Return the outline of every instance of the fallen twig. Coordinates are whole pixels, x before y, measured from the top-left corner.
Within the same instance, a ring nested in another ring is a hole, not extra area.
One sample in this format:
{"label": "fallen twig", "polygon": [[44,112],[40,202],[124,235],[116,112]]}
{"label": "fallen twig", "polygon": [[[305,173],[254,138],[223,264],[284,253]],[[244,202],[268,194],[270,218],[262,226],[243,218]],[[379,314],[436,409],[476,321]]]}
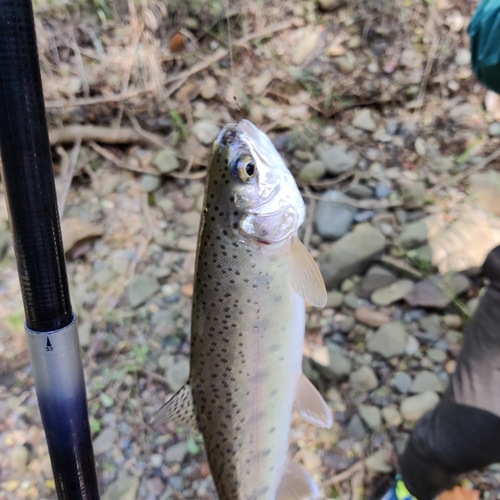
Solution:
{"label": "fallen twig", "polygon": [[58,144],[69,143],[74,142],[77,138],[81,138],[82,142],[93,141],[109,144],[125,144],[137,142],[153,144],[157,143],[140,135],[132,128],[111,128],[102,126],[86,125],[70,125],[60,129],[53,129],[49,131],[49,137],[51,146]]}
{"label": "fallen twig", "polygon": [[[70,100],[46,101],[45,106],[47,109],[60,107],[93,105],[114,102],[120,102],[139,95],[145,93],[153,91],[158,86],[155,84],[151,84],[145,87],[107,96],[103,96]],[[165,84],[173,84],[167,91],[167,96],[174,92],[190,77],[208,67],[223,58],[229,53],[229,49],[219,49],[211,56],[205,57],[200,63],[196,64],[191,68],[166,79]],[[296,21],[293,19],[274,24],[236,40],[232,46],[242,46],[255,39],[261,38],[289,28],[295,25]]]}
{"label": "fallen twig", "polygon": [[322,488],[333,485],[336,485],[349,479],[356,473],[364,470],[365,464],[364,460],[360,460],[352,466],[346,470],[341,473],[337,474],[331,478],[323,482],[320,486]]}
{"label": "fallen twig", "polygon": [[427,190],[427,194],[431,194],[443,188],[451,185],[456,183],[485,168],[486,166],[500,157],[500,148],[499,148],[478,164],[473,166],[468,169],[442,181],[436,184],[432,187]]}
{"label": "fallen twig", "polygon": [[69,165],[66,174],[62,191],[58,200],[58,206],[59,214],[62,219],[67,197],[68,196],[77,163],[81,145],[81,138],[77,138],[75,142],[72,151],[71,150]]}

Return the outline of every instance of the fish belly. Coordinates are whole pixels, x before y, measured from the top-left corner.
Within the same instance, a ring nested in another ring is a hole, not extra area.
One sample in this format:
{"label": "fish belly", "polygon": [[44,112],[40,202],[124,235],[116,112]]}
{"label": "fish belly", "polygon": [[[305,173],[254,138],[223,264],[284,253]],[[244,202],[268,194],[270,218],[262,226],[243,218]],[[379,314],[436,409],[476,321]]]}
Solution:
{"label": "fish belly", "polygon": [[285,464],[295,391],[301,372],[302,349],[305,325],[305,302],[291,287],[288,281],[290,258],[286,244],[278,252],[265,245],[246,245],[243,241],[232,240],[213,228],[202,233],[194,294],[190,383],[199,427],[203,435],[210,466],[220,500],[274,500]]}

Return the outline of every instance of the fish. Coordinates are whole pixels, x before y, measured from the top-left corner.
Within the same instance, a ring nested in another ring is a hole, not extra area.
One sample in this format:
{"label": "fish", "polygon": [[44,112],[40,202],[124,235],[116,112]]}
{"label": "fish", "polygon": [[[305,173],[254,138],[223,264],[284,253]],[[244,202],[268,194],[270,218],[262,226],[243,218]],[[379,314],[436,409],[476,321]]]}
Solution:
{"label": "fish", "polygon": [[332,414],[319,392],[302,373],[302,351],[305,333],[306,300],[312,306],[323,307],[327,301],[325,284],[316,262],[298,237],[298,231],[305,218],[305,205],[293,176],[268,136],[247,119],[224,126],[213,145],[207,174],[204,205],[200,226],[194,280],[189,381],[154,416],[153,423],[172,422],[197,428],[202,434],[209,465],[220,500],[294,500],[319,498],[319,489],[309,474],[288,456],[289,432],[294,411],[311,424],[327,428],[332,427]]}

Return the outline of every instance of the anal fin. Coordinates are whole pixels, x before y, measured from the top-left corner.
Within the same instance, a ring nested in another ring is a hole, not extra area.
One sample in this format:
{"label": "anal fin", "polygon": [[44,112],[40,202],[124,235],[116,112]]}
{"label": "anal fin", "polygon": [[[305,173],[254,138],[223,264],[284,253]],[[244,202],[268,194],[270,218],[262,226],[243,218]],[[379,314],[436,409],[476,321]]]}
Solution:
{"label": "anal fin", "polygon": [[182,425],[189,425],[193,430],[197,428],[191,389],[189,383],[186,383],[173,397],[154,414],[149,424],[154,427],[157,425],[171,422]]}
{"label": "anal fin", "polygon": [[298,464],[291,459],[287,458],[282,478],[276,496],[276,500],[316,500],[320,498],[320,492],[318,487],[310,475]]}
{"label": "anal fin", "polygon": [[290,278],[290,283],[293,289],[307,301],[314,306],[321,308],[325,306],[327,299],[327,294],[324,281],[318,266],[310,253],[296,235],[292,240],[292,262]]}
{"label": "anal fin", "polygon": [[295,403],[294,401],[294,408],[304,420],[317,426],[325,428],[332,428],[333,420],[330,410],[328,406],[321,395],[308,378],[302,373],[297,384]]}

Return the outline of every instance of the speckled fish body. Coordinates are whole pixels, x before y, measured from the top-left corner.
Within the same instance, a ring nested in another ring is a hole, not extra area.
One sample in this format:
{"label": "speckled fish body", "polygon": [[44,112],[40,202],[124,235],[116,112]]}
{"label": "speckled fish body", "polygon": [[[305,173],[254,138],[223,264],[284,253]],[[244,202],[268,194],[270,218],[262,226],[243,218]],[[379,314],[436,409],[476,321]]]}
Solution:
{"label": "speckled fish body", "polygon": [[274,500],[284,471],[295,391],[300,375],[305,326],[305,301],[291,286],[289,277],[292,270],[292,240],[304,219],[305,207],[292,176],[266,135],[249,122],[244,121],[239,124],[227,126],[215,142],[207,178],[205,206],[200,231],[193,306],[191,367],[190,382],[199,428],[203,434],[211,470],[221,500]]}
{"label": "speckled fish body", "polygon": [[309,422],[326,427],[332,426],[331,414],[319,393],[302,374],[302,351],[305,328],[305,301],[322,308],[326,300],[324,283],[315,262],[297,237],[297,232],[305,217],[305,206],[291,174],[268,137],[250,122],[245,120],[226,126],[214,143],[207,177],[204,209],[200,228],[195,275],[192,318],[190,381],[158,413],[155,421],[170,421],[197,426],[203,435],[210,467],[220,500],[298,500],[318,497],[318,489],[308,474],[287,457],[288,439],[293,409]]}

